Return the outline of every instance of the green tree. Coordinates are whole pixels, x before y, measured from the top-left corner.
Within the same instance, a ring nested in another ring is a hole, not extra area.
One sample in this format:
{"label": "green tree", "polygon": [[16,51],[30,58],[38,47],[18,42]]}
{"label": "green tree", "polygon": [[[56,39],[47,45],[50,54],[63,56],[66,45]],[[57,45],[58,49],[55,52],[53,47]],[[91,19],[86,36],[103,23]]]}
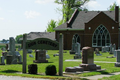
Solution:
{"label": "green tree", "polygon": [[[89,1],[90,0],[55,0],[55,3],[60,4],[62,4],[62,10],[58,9],[58,10],[62,11],[63,18],[63,22],[65,22],[69,20],[75,9],[83,10],[79,8],[81,7],[81,6],[85,4],[85,3]],[[85,8],[84,10],[86,10]]]}
{"label": "green tree", "polygon": [[48,21],[47,32],[54,32],[53,28],[57,27],[56,26],[56,21],[52,20],[49,22]]}
{"label": "green tree", "polygon": [[24,37],[22,36],[24,35],[17,35],[15,39],[16,43],[21,43],[20,38]]}
{"label": "green tree", "polygon": [[[113,4],[109,6],[108,10],[110,11],[114,11],[115,10],[115,6],[117,6],[117,3],[115,1]],[[120,8],[119,9],[120,11]]]}

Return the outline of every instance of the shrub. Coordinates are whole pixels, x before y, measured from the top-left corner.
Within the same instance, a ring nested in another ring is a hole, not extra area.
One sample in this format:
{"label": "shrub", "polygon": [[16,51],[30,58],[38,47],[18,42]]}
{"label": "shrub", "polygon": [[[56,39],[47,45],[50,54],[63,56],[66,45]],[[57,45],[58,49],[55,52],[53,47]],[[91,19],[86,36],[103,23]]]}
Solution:
{"label": "shrub", "polygon": [[56,66],[54,65],[48,65],[46,68],[46,72],[45,70],[46,75],[56,75],[57,71],[56,70]]}
{"label": "shrub", "polygon": [[28,73],[31,74],[37,74],[37,64],[32,64],[28,65]]}

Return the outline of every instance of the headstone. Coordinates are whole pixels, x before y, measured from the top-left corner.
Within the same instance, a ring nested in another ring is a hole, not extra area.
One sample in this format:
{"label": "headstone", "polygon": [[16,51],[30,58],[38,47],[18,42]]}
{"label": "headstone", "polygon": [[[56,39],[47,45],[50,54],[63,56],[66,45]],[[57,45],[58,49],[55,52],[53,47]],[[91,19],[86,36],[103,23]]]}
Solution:
{"label": "headstone", "polygon": [[81,58],[80,49],[80,43],[76,42],[75,45],[75,53],[76,51],[74,58],[75,59],[80,59]]}
{"label": "headstone", "polygon": [[44,50],[36,50],[35,60],[32,62],[39,63],[47,63],[49,61],[47,60],[46,59],[46,51]]}
{"label": "headstone", "polygon": [[105,49],[108,53],[109,51],[109,46],[105,46]]}
{"label": "headstone", "polygon": [[1,56],[0,59],[0,65],[5,65],[4,60],[4,56]]}
{"label": "headstone", "polygon": [[106,48],[104,47],[102,47],[102,53],[106,52]]}
{"label": "headstone", "polygon": [[113,54],[113,49],[114,51],[112,44],[110,44],[110,53],[108,54]]}
{"label": "headstone", "polygon": [[70,50],[70,54],[75,54],[75,40],[76,39],[72,38],[72,49]]}
{"label": "headstone", "polygon": [[30,55],[28,56],[33,58],[34,56],[32,54],[28,54]]}
{"label": "headstone", "polygon": [[57,53],[52,55],[54,56],[52,57],[59,56],[59,54]]}
{"label": "headstone", "polygon": [[117,50],[115,50],[114,53],[114,57],[118,56],[117,55]]}
{"label": "headstone", "polygon": [[27,51],[28,53],[32,53],[32,49],[28,49]]}
{"label": "headstone", "polygon": [[22,50],[21,49],[20,45],[19,47],[18,45],[18,51]]}
{"label": "headstone", "polygon": [[5,58],[6,60],[7,52],[3,51],[5,52],[2,52],[2,56],[4,56],[4,60]]}
{"label": "headstone", "polygon": [[99,56],[101,55],[98,48],[95,49],[95,53],[98,57]]}
{"label": "headstone", "polygon": [[19,52],[18,51],[14,51],[16,52],[16,56],[18,59],[18,63],[22,63],[22,59],[20,58],[22,58]]}
{"label": "headstone", "polygon": [[116,60],[117,62],[115,64],[116,67],[120,67],[120,50],[116,50],[117,52]]}
{"label": "headstone", "polygon": [[50,59],[50,57],[47,53],[46,55],[46,59]]}
{"label": "headstone", "polygon": [[79,65],[79,66],[84,68],[84,71],[93,71],[97,69],[96,64],[94,64],[94,52],[93,48],[89,47],[83,47],[82,50],[82,64]]}
{"label": "headstone", "polygon": [[3,46],[2,51],[6,51],[5,46],[4,48]]}
{"label": "headstone", "polygon": [[8,44],[9,50],[8,55],[6,57],[6,63],[9,64],[17,64],[17,58],[20,64],[21,62],[21,57],[19,53],[20,52],[16,52],[15,45],[15,41],[13,37],[10,37],[9,40],[9,46]]}

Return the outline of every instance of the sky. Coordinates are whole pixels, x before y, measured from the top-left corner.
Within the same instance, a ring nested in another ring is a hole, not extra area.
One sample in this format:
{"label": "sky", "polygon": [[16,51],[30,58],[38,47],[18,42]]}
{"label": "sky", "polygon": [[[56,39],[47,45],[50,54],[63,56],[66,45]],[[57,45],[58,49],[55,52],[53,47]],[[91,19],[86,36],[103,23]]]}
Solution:
{"label": "sky", "polygon": [[[47,25],[50,20],[52,19],[56,21],[57,21],[62,18],[62,16],[58,10],[57,12],[57,8],[61,8],[61,6],[53,2],[56,0],[0,0],[0,40],[5,39],[9,39],[9,37],[14,37],[14,38],[18,35],[26,33],[35,32],[45,32],[46,28],[47,30]],[[87,3],[83,6],[85,7],[89,10],[99,11],[103,11],[108,10],[109,6],[115,2],[119,5],[120,5],[120,0],[89,0],[91,1]]]}

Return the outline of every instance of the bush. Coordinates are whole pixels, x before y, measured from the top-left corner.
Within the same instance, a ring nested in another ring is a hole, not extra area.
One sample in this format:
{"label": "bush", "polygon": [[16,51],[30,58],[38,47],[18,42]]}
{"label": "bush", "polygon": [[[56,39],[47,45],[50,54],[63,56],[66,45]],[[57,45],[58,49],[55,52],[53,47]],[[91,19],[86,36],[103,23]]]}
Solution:
{"label": "bush", "polygon": [[31,74],[37,74],[37,64],[32,64],[28,65],[28,73]]}
{"label": "bush", "polygon": [[56,70],[56,66],[54,65],[48,65],[46,68],[46,72],[45,70],[46,75],[56,75],[57,71]]}

